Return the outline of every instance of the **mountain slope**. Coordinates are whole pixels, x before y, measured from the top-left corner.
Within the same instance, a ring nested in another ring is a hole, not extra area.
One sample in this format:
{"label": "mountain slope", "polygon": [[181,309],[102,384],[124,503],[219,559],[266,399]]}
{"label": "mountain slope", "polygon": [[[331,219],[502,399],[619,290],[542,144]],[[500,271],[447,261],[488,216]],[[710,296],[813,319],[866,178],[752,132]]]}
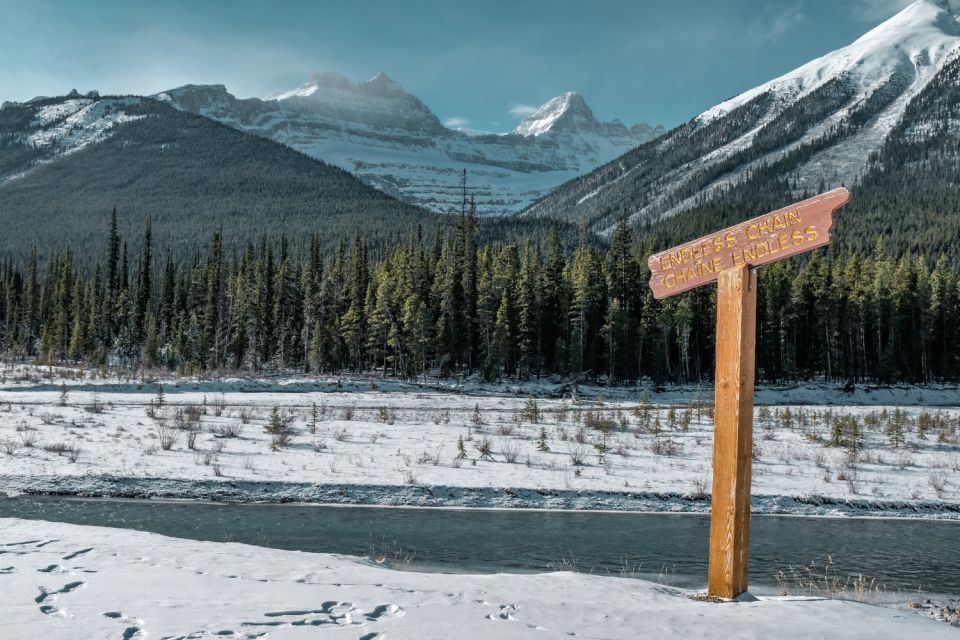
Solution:
{"label": "mountain slope", "polygon": [[[774,196],[780,202],[829,187],[855,184],[873,169],[869,159],[883,149],[893,132],[926,87],[956,58],[960,42],[957,0],[919,0],[848,46],[828,54],[774,80],[717,105],[691,121],[580,178],[568,182],[527,209],[523,215],[569,220],[587,219],[595,231],[606,231],[624,211],[636,222],[650,225],[691,211],[706,212],[715,201],[761,202]],[[938,115],[914,114],[920,122],[936,122]],[[744,218],[755,211],[741,211]]]}
{"label": "mountain slope", "polygon": [[221,85],[188,85],[159,94],[155,97],[185,111],[201,114],[247,132],[265,137],[351,171],[369,184],[389,194],[440,212],[459,212],[462,206],[461,171],[467,169],[470,188],[480,214],[504,214],[518,211],[563,182],[581,174],[664,132],[644,124],[628,128],[619,122],[605,123],[597,121],[581,96],[570,92],[550,101],[508,134],[470,134],[444,127],[436,116],[420,101],[382,73],[367,82],[355,83],[337,73],[316,74],[296,89],[264,99],[237,99]]}
{"label": "mountain slope", "polygon": [[413,231],[420,222],[429,230],[437,217],[422,209],[396,200],[368,186],[338,167],[327,165],[284,146],[176,109],[149,98],[72,95],[22,104],[6,103],[0,112],[0,226],[0,250],[20,255],[34,243],[46,249],[69,240],[74,247],[88,241],[99,248],[111,209],[116,206],[126,232],[138,233],[146,216],[152,217],[156,235],[185,251],[208,240],[211,233],[222,226],[227,243],[236,245],[265,233],[274,237],[284,234],[300,241],[308,234],[318,231],[329,246],[361,229],[373,241],[393,239],[401,232]]}

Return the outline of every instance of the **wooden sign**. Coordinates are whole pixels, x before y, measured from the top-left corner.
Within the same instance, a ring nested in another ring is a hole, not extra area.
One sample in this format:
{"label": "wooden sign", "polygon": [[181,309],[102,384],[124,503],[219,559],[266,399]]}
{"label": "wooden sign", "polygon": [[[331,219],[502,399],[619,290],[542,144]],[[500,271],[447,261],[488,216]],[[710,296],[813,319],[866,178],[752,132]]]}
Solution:
{"label": "wooden sign", "polygon": [[716,281],[720,273],[728,269],[744,265],[759,266],[824,246],[831,241],[834,212],[850,200],[850,192],[844,188],[839,188],[739,224],[702,238],[653,255],[648,260],[651,276],[650,285],[655,298],[662,299]]}
{"label": "wooden sign", "polygon": [[826,245],[831,241],[834,212],[850,200],[847,189],[839,188],[652,256],[649,260],[651,275],[650,285],[656,298],[663,298],[717,281],[717,306],[714,445],[708,595],[731,600],[747,590],[755,355],[757,276],[754,268]]}

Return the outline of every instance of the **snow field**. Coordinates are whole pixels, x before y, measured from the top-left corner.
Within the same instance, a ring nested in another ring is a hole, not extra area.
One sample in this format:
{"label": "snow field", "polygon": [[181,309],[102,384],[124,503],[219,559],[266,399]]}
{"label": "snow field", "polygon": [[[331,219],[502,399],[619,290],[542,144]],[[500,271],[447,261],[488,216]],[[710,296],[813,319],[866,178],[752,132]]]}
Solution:
{"label": "snow field", "polygon": [[0,584],[3,591],[3,636],[5,640],[97,638],[267,638],[279,640],[321,636],[365,640],[411,638],[700,638],[733,637],[745,639],[790,638],[956,638],[956,630],[901,608],[882,608],[856,602],[792,597],[748,597],[736,603],[716,603],[694,598],[693,592],[637,580],[562,572],[533,575],[455,575],[394,571],[361,558],[268,549],[240,544],[190,541],[136,531],[0,518]]}
{"label": "snow field", "polygon": [[[39,378],[36,372],[7,377],[0,395],[0,488],[14,491],[29,478],[54,477],[78,480],[94,476],[161,479],[306,483],[318,485],[371,485],[665,493],[702,497],[710,492],[713,426],[708,393],[658,404],[635,398],[534,399],[507,395],[477,395],[398,389],[392,383],[313,381],[322,391],[279,392],[276,381],[262,381],[264,390],[241,391],[242,382],[164,381],[162,398],[159,384],[107,379]],[[824,497],[839,500],[960,503],[960,412],[957,408],[761,405],[755,409],[753,483],[754,496]],[[288,381],[294,390],[311,387],[305,380]],[[859,447],[849,444],[855,427]]]}

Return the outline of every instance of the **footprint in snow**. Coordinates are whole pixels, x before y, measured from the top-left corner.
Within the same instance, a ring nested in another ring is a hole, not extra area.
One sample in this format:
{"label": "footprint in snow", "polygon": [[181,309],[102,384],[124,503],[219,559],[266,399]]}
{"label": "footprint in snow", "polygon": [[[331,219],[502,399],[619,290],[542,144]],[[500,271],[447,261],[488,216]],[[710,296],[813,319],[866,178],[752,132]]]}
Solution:
{"label": "footprint in snow", "polygon": [[[40,594],[33,599],[39,605],[39,611],[46,615],[57,613],[64,615],[70,615],[51,604],[58,599],[59,594],[67,594],[84,585],[85,583],[81,581],[77,581],[66,584],[56,591],[50,591],[41,585],[39,588]],[[49,604],[46,600],[50,600]]]}
{"label": "footprint in snow", "polygon": [[495,614],[488,614],[486,618],[492,620],[517,621],[514,614],[518,611],[519,607],[512,604],[500,606],[500,611]]}
{"label": "footprint in snow", "polygon": [[93,550],[92,546],[91,548],[87,548],[76,551],[71,553],[67,555],[62,558],[64,560],[70,560],[85,554]]}
{"label": "footprint in snow", "polygon": [[[365,612],[350,602],[327,601],[322,603],[320,609],[284,610],[267,612],[263,614],[265,618],[272,618],[272,620],[252,622],[243,622],[242,626],[276,627],[289,626],[320,626],[325,625],[348,626],[366,626],[367,624],[400,617],[405,614],[405,610],[397,605],[389,604],[382,604],[377,606],[369,612]],[[376,638],[382,638],[386,636],[373,633],[363,637]]]}

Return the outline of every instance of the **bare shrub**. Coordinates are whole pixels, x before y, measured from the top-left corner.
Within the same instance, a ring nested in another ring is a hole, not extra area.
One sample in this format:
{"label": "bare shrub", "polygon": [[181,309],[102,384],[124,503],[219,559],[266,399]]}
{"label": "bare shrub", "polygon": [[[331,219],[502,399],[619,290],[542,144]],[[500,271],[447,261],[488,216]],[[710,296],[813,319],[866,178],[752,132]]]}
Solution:
{"label": "bare shrub", "polygon": [[934,491],[938,498],[942,499],[948,483],[947,473],[941,471],[931,471],[928,475],[928,483]]}
{"label": "bare shrub", "polygon": [[37,434],[35,430],[31,429],[24,429],[19,432],[19,434],[22,446],[26,448],[33,448],[37,441]]}
{"label": "bare shrub", "polygon": [[59,456],[68,456],[72,454],[76,448],[75,446],[64,442],[58,442],[60,443],[49,444],[42,447],[44,451],[51,453],[55,453]]}
{"label": "bare shrub", "polygon": [[9,438],[5,438],[0,441],[0,447],[2,447],[5,453],[9,455],[13,455],[19,447],[19,444],[14,440]]}
{"label": "bare shrub", "polygon": [[287,431],[282,431],[272,435],[271,442],[271,449],[275,451],[287,446],[291,443],[292,439],[291,433]]}
{"label": "bare shrub", "polygon": [[813,457],[813,461],[816,467],[820,469],[826,469],[826,458],[825,454],[821,451],[817,451]]}
{"label": "bare shrub", "polygon": [[569,455],[572,465],[576,467],[583,466],[585,463],[587,451],[586,447],[580,444],[569,448]]}
{"label": "bare shrub", "polygon": [[160,443],[162,449],[166,451],[171,450],[179,438],[180,432],[178,429],[172,428],[165,423],[157,424],[157,433]]}
{"label": "bare shrub", "polygon": [[516,462],[520,454],[520,447],[515,443],[505,443],[501,451],[501,452],[507,462],[512,464]]}
{"label": "bare shrub", "polygon": [[319,438],[315,438],[313,445],[313,450],[316,452],[320,452],[327,449],[326,438],[321,437]]}
{"label": "bare shrub", "polygon": [[390,425],[394,424],[396,420],[396,408],[392,407],[380,407],[378,411],[378,418],[380,422]]}
{"label": "bare shrub", "polygon": [[903,451],[897,454],[896,463],[897,467],[901,470],[913,465],[913,458],[908,452]]}
{"label": "bare shrub", "polygon": [[345,442],[348,438],[349,434],[345,427],[337,431],[336,431],[334,435],[335,439],[339,442]]}
{"label": "bare shrub", "polygon": [[42,423],[46,425],[51,425],[61,418],[61,416],[50,412],[41,412],[40,417]]}
{"label": "bare shrub", "polygon": [[214,436],[221,438],[239,438],[243,430],[243,423],[231,423],[233,424],[219,425],[217,426],[214,432]]}
{"label": "bare shrub", "polygon": [[693,490],[691,494],[692,499],[703,500],[708,496],[708,490],[710,487],[710,481],[705,478],[696,478],[692,480]]}
{"label": "bare shrub", "polygon": [[199,423],[203,416],[206,412],[204,407],[197,404],[191,403],[184,406],[182,409],[184,415],[189,422],[193,424]]}
{"label": "bare shrub", "polygon": [[92,395],[91,402],[84,407],[85,410],[90,413],[99,414],[103,412],[103,405],[100,399],[98,392],[94,391]]}
{"label": "bare shrub", "polygon": [[215,477],[223,477],[224,473],[223,470],[223,466],[220,464],[215,464],[211,466]]}
{"label": "bare shrub", "polygon": [[213,404],[214,415],[218,417],[222,416],[226,408],[226,401],[225,396],[222,392],[215,397]]}
{"label": "bare shrub", "polygon": [[249,424],[255,415],[253,408],[249,407],[241,407],[238,412],[238,416],[242,424]]}
{"label": "bare shrub", "polygon": [[654,437],[650,444],[650,451],[656,455],[660,455],[670,457],[680,452],[681,445],[669,437],[666,438]]}
{"label": "bare shrub", "polygon": [[346,421],[352,421],[354,417],[355,413],[355,406],[351,405],[344,408],[343,413],[343,419]]}
{"label": "bare shrub", "polygon": [[197,439],[200,433],[199,427],[189,429],[186,433],[186,440],[188,449],[193,450],[196,448]]}
{"label": "bare shrub", "polygon": [[255,464],[253,458],[248,456],[243,459],[243,468],[248,471],[252,473],[256,473],[257,469]]}
{"label": "bare shrub", "polygon": [[505,423],[500,423],[497,427],[496,434],[500,436],[507,437],[512,436],[514,432],[514,427],[512,423]]}

